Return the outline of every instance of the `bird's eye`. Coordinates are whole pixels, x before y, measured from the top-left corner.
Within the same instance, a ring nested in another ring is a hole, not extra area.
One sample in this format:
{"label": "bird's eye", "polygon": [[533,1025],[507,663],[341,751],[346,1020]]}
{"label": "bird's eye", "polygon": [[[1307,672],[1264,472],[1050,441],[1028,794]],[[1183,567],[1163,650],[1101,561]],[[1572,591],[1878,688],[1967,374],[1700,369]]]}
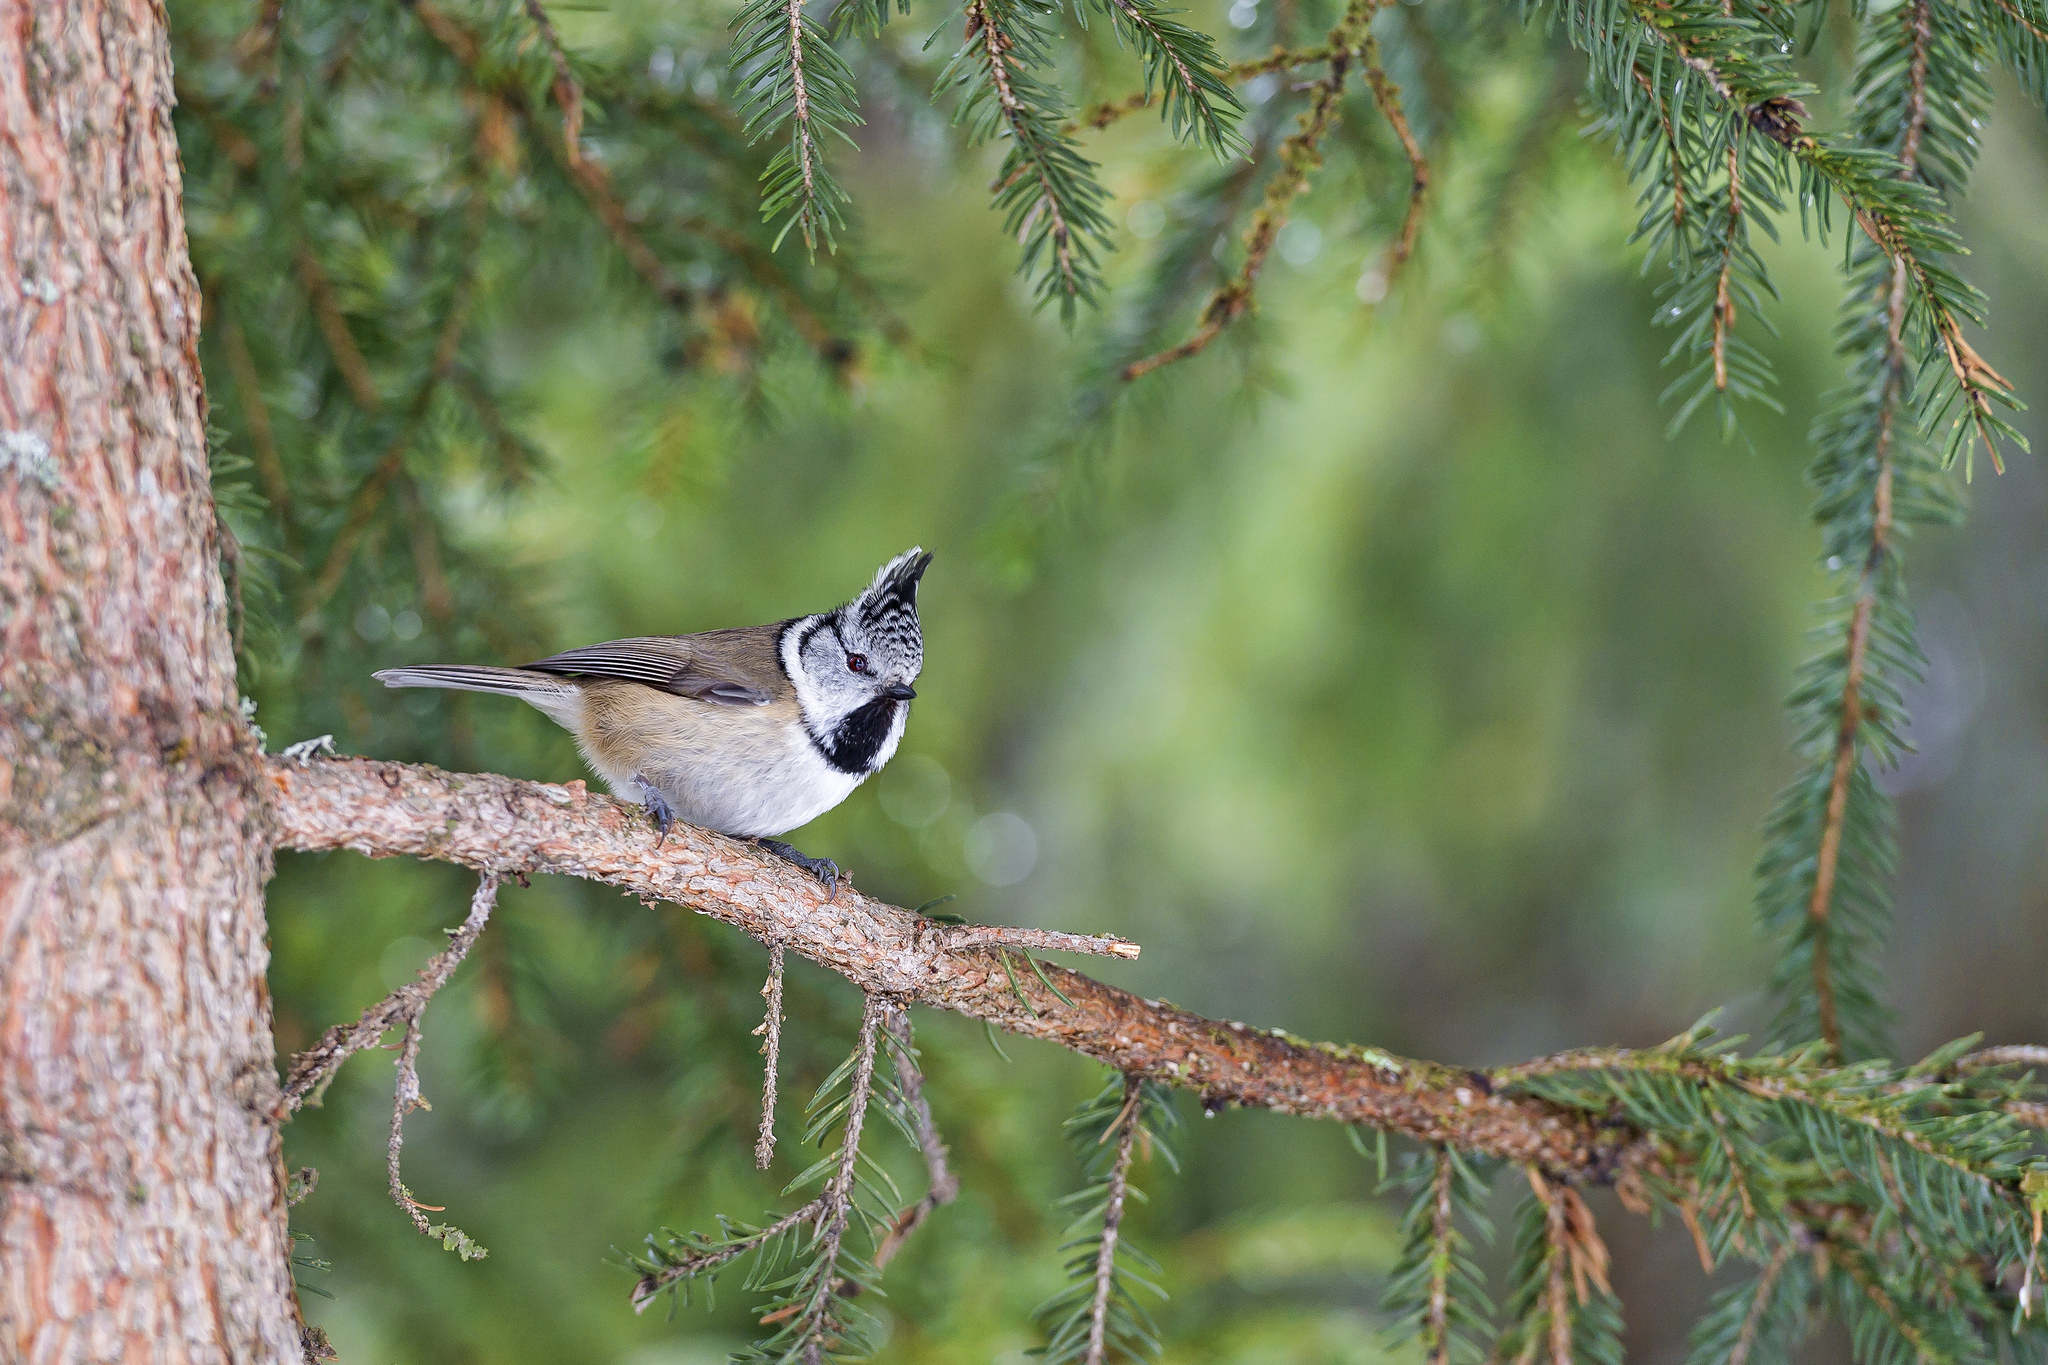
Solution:
{"label": "bird's eye", "polygon": [[847,667],[856,674],[866,675],[871,672],[869,663],[865,655],[850,652],[847,657]]}

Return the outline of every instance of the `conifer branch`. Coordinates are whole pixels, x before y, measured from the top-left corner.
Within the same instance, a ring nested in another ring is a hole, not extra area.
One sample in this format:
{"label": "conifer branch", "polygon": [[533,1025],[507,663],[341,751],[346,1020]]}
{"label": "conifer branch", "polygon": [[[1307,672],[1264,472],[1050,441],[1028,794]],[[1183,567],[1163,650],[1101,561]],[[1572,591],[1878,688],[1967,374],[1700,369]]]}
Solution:
{"label": "conifer branch", "polygon": [[1153,1280],[1160,1268],[1121,1234],[1128,1198],[1138,1197],[1129,1180],[1134,1154],[1141,1148],[1178,1169],[1168,1135],[1178,1121],[1165,1088],[1138,1075],[1115,1076],[1066,1123],[1067,1134],[1089,1176],[1087,1186],[1059,1201],[1076,1212],[1059,1249],[1070,1254],[1065,1264],[1069,1285],[1039,1307],[1034,1315],[1047,1330],[1046,1344],[1038,1351],[1050,1365],[1105,1365],[1113,1356],[1133,1360],[1158,1351],[1158,1330],[1133,1292],[1133,1285],[1163,1300],[1164,1292]]}
{"label": "conifer branch", "polygon": [[887,1005],[879,996],[866,994],[851,1075],[837,1169],[822,1194],[816,1262],[819,1268],[792,1326],[783,1359],[795,1355],[808,1365],[821,1361],[826,1351],[838,1347],[842,1327],[835,1306],[840,1297],[842,1245],[853,1213],[855,1171],[860,1157],[859,1143],[872,1092],[878,1031]]}
{"label": "conifer branch", "polygon": [[1223,63],[1211,36],[1178,21],[1155,0],[1094,0],[1110,14],[1120,33],[1131,38],[1145,60],[1143,95],[1148,105],[1156,82],[1162,104],[1162,115],[1176,139],[1200,141],[1219,157],[1243,151],[1244,145],[1234,128],[1244,109],[1227,83],[1237,72]]}
{"label": "conifer branch", "polygon": [[392,1197],[423,1235],[438,1237],[465,1260],[483,1257],[485,1250],[452,1225],[431,1223],[425,1214],[442,1210],[419,1203],[402,1182],[400,1161],[404,1118],[414,1109],[429,1107],[421,1094],[417,1069],[421,1040],[421,1019],[428,1004],[452,976],[482,932],[495,905],[499,874],[487,870],[482,874],[463,925],[449,932],[451,942],[420,970],[417,980],[396,990],[366,1011],[354,1024],[331,1026],[317,1045],[292,1057],[281,1096],[278,1118],[285,1117],[309,1101],[317,1105],[341,1065],[354,1053],[378,1044],[385,1033],[396,1026],[404,1029],[396,1063],[396,1080],[386,1164]]}
{"label": "conifer branch", "polygon": [[1741,189],[1738,144],[1732,139],[1727,151],[1728,197],[1729,201],[1727,235],[1729,246],[1724,252],[1717,280],[1713,313],[1712,361],[1714,389],[1726,393],[1728,386],[1727,344],[1735,323],[1736,308],[1730,292],[1730,280],[1734,264],[1734,246],[1742,212]]}
{"label": "conifer branch", "polygon": [[[401,478],[404,459],[442,384],[453,365],[470,316],[475,279],[475,255],[483,224],[483,202],[481,192],[473,190],[468,209],[463,267],[457,276],[426,370],[380,459],[351,496],[341,525],[301,599],[299,613],[302,621],[315,617],[333,595],[394,480]],[[364,411],[376,416],[382,405],[373,404]]]}
{"label": "conifer branch", "polygon": [[1202,309],[1197,329],[1182,342],[1126,365],[1120,373],[1125,382],[1133,382],[1157,370],[1199,354],[1252,306],[1257,279],[1297,196],[1306,190],[1311,173],[1321,166],[1320,142],[1338,120],[1342,92],[1355,50],[1367,39],[1369,26],[1381,0],[1351,0],[1345,15],[1329,33],[1329,73],[1314,85],[1309,109],[1299,116],[1297,130],[1282,143],[1279,153],[1280,167],[1271,180],[1244,236],[1247,257],[1236,278],[1215,292]]}
{"label": "conifer branch", "polygon": [[[1326,44],[1321,46],[1301,48],[1276,47],[1264,56],[1232,64],[1224,71],[1225,78],[1232,83],[1241,83],[1259,76],[1329,62],[1334,50]],[[1101,102],[1062,129],[1070,135],[1085,128],[1100,132],[1129,114],[1152,107],[1162,96],[1148,85],[1121,99]]]}
{"label": "conifer branch", "polygon": [[314,313],[315,321],[337,370],[356,405],[367,412],[375,412],[383,402],[368,366],[335,299],[325,272],[307,243],[300,241],[295,254],[298,274]]}
{"label": "conifer branch", "polygon": [[1430,177],[1429,164],[1411,130],[1403,108],[1400,90],[1387,76],[1380,63],[1377,42],[1367,28],[1360,47],[1361,64],[1377,107],[1398,138],[1411,169],[1411,186],[1408,202],[1398,236],[1388,252],[1380,273],[1386,288],[1391,289],[1412,252],[1419,228]]}
{"label": "conifer branch", "polygon": [[794,227],[810,251],[836,249],[835,232],[844,225],[843,208],[849,198],[823,162],[822,136],[829,132],[852,144],[844,129],[862,122],[854,111],[855,95],[852,73],[821,30],[806,17],[803,0],[750,0],[735,17],[731,68],[742,84],[740,111],[744,121],[743,136],[751,143],[788,129],[788,142],[774,153],[762,175],[764,219],[784,218],[776,244]]}
{"label": "conifer branch", "polygon": [[1087,1342],[1081,1365],[1103,1365],[1107,1344],[1108,1314],[1116,1273],[1116,1250],[1124,1208],[1129,1170],[1135,1149],[1138,1107],[1143,1083],[1135,1077],[1125,1077],[1123,1106],[1112,1128],[1099,1142],[1114,1134],[1116,1138],[1115,1155],[1110,1168],[1094,1271],[1094,1290],[1089,1312]]}
{"label": "conifer branch", "polygon": [[1035,292],[1041,304],[1057,298],[1063,319],[1071,322],[1081,302],[1092,302],[1101,284],[1096,253],[1111,246],[1111,224],[1102,208],[1108,197],[1065,126],[1063,96],[1034,73],[1052,65],[1050,21],[1060,8],[1048,0],[970,0],[964,9],[964,44],[939,75],[938,87],[958,87],[961,97],[955,121],[966,124],[972,145],[1006,135],[1011,142],[993,186],[995,205],[1005,213],[1005,229],[1024,247],[1020,271],[1038,276]]}
{"label": "conifer branch", "polygon": [[1141,999],[1054,965],[1043,970],[1073,1005],[1068,1006],[1027,971],[1012,988],[993,946],[957,946],[956,929],[846,890],[829,902],[816,880],[750,846],[678,824],[659,847],[639,808],[585,789],[365,759],[326,760],[303,767],[273,758],[267,768],[281,846],[308,850],[348,848],[375,856],[404,856],[583,877],[615,885],[644,900],[676,902],[816,962],[866,990],[959,1013],[1090,1056],[1118,1070],[1197,1090],[1208,1100],[1359,1123],[1555,1171],[1586,1171],[1610,1162],[1628,1134],[1587,1121],[1576,1109],[1508,1094],[1485,1074],[1392,1056],[1377,1049],[1317,1045]]}
{"label": "conifer branch", "polygon": [[565,155],[571,167],[579,168],[585,163],[581,148],[581,130],[583,121],[582,90],[570,68],[566,54],[542,0],[523,0],[525,10],[547,49],[555,75],[551,90],[563,118],[562,143]]}
{"label": "conifer branch", "polygon": [[1751,1301],[1744,1315],[1736,1342],[1726,1358],[1726,1365],[1747,1365],[1768,1312],[1777,1280],[1792,1252],[1790,1241],[1779,1245],[1773,1252],[1753,1288]]}
{"label": "conifer branch", "polygon": [[287,552],[296,553],[299,534],[285,471],[279,455],[260,376],[240,322],[230,313],[224,313],[220,335],[241,405],[252,448],[252,462],[263,485],[264,497],[278,521]]}
{"label": "conifer branch", "polygon": [[918,1201],[902,1210],[889,1225],[877,1245],[871,1262],[878,1273],[885,1267],[912,1233],[939,1207],[949,1204],[959,1195],[959,1178],[950,1170],[948,1150],[939,1135],[924,1088],[924,1079],[916,1061],[916,1053],[908,1012],[900,1007],[891,1007],[883,1022],[888,1034],[900,1099],[911,1124],[916,1143],[927,1167],[927,1191]]}
{"label": "conifer branch", "polygon": [[822,1196],[761,1228],[724,1224],[728,1236],[718,1239],[676,1237],[669,1248],[661,1248],[662,1262],[645,1268],[632,1293],[630,1302],[635,1313],[641,1313],[661,1295],[693,1279],[710,1276],[728,1264],[755,1251],[799,1227],[816,1223],[825,1206]]}
{"label": "conifer branch", "polygon": [[1838,196],[1867,238],[1887,256],[1902,260],[1965,406],[1975,435],[1984,442],[1997,470],[2004,471],[1997,440],[2024,441],[1994,410],[2013,403],[2011,386],[1963,339],[1958,312],[1975,310],[1978,296],[1952,275],[1929,264],[1925,253],[1953,249],[1957,242],[1935,195],[1898,192],[1901,180],[1882,156],[1839,149],[1806,132],[1801,124],[1808,113],[1798,96],[1806,91],[1782,63],[1763,62],[1740,40],[1741,29],[1716,14],[1710,24],[1687,4],[1653,0],[1626,0],[1640,22],[1643,35],[1666,47],[1754,130],[1780,146],[1816,181]]}
{"label": "conifer branch", "polygon": [[1468,1239],[1459,1224],[1476,1229],[1484,1241],[1492,1242],[1493,1229],[1484,1209],[1491,1192],[1490,1170],[1461,1156],[1455,1148],[1434,1144],[1417,1160],[1407,1180],[1414,1193],[1402,1220],[1403,1251],[1390,1274],[1382,1298],[1382,1312],[1393,1322],[1396,1339],[1412,1335],[1422,1349],[1426,1365],[1479,1365],[1486,1355],[1478,1339],[1492,1313],[1483,1275],[1470,1255]]}

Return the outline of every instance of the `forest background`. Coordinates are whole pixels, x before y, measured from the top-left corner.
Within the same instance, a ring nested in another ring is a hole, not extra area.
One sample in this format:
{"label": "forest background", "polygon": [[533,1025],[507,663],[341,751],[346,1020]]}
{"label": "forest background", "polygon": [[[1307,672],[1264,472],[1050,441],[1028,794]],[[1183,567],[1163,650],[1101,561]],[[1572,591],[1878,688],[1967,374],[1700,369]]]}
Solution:
{"label": "forest background", "polygon": [[[510,662],[591,640],[775,619],[842,601],[888,553],[925,544],[927,668],[902,756],[800,843],[849,867],[870,895],[994,921],[1129,935],[1145,955],[1090,971],[1207,1014],[1478,1066],[1589,1043],[1655,1044],[1719,1004],[1731,1029],[1763,1032],[1770,958],[1751,909],[1761,819],[1791,767],[1783,703],[1824,586],[1806,510],[1807,422],[1840,374],[1831,354],[1840,252],[1792,238],[1763,248],[1783,295],[1768,339],[1787,416],[1752,404],[1732,441],[1702,418],[1668,439],[1663,348],[1623,170],[1573,111],[1579,60],[1539,30],[1508,35],[1482,78],[1436,107],[1424,72],[1407,85],[1436,176],[1418,256],[1391,291],[1375,273],[1407,197],[1405,167],[1372,157],[1315,185],[1277,244],[1255,315],[1201,356],[1121,393],[1104,368],[1127,313],[1038,311],[986,194],[994,162],[957,152],[945,120],[868,69],[926,61],[920,15],[863,57],[866,128],[832,159],[853,195],[858,260],[912,341],[862,336],[848,359],[760,341],[767,322],[741,293],[685,348],[661,302],[621,265],[587,288],[603,238],[477,242],[479,316],[463,360],[489,381],[502,431],[431,410],[415,432],[459,601],[427,601],[403,518],[370,533],[321,629],[252,639],[247,679],[272,745],[332,731],[341,750],[560,780],[584,774],[566,735],[511,702],[382,692],[371,669],[448,658]],[[292,1225],[309,1236],[308,1311],[346,1361],[714,1361],[748,1338],[745,1295],[634,1317],[615,1248],[773,1201],[789,1170],[752,1171],[760,948],[672,905],[650,910],[599,886],[550,878],[503,890],[497,921],[433,1011],[422,1081],[436,1107],[408,1123],[407,1182],[491,1251],[463,1262],[418,1235],[382,1192],[389,1077],[362,1060],[286,1132],[288,1162],[322,1173]],[[1907,700],[1917,753],[1883,781],[1900,796],[1902,877],[1888,971],[1903,1057],[1977,1028],[1993,1043],[2038,1038],[2048,938],[2048,475],[2023,454],[1999,477],[1978,460],[1968,532],[1922,534],[1911,553],[1928,678]],[[1339,1129],[1191,1103],[1180,1174],[1148,1169],[1133,1236],[1163,1261],[1168,1361],[1371,1361],[1387,1356],[1375,1310],[1399,1211]],[[998,1059],[971,1022],[919,1014],[932,1102],[964,1186],[890,1269],[887,1360],[1023,1362],[1033,1306],[1059,1286],[1057,1197],[1078,1182],[1058,1124],[1102,1079],[1092,1063],[1024,1041]],[[433,866],[283,854],[269,901],[279,1048],[287,1055],[412,975],[466,896],[467,874]],[[2048,134],[2026,100],[2004,89],[1959,224],[1996,314],[1979,344],[2025,397],[2048,395]],[[644,68],[678,91],[718,92],[708,9],[630,1],[550,11],[579,62]],[[1675,1360],[1711,1289],[1681,1228],[1603,1217],[1637,1360]],[[1151,251],[1186,226],[1173,193],[1191,159],[1146,116],[1089,141],[1114,197],[1111,284],[1139,281]],[[852,987],[804,964],[791,970],[784,1091],[805,1095],[839,1057],[861,1009]],[[247,6],[173,4],[184,122],[202,123]],[[202,284],[233,272],[233,198],[219,158],[188,163],[188,203]],[[373,166],[434,156],[444,111],[362,113],[353,129]],[[376,313],[405,273],[366,245],[323,244],[341,305]],[[252,441],[236,358],[211,328],[205,362],[225,451]],[[281,371],[269,379],[274,443],[347,446]],[[1192,15],[1223,38],[1275,21],[1249,1]]]}

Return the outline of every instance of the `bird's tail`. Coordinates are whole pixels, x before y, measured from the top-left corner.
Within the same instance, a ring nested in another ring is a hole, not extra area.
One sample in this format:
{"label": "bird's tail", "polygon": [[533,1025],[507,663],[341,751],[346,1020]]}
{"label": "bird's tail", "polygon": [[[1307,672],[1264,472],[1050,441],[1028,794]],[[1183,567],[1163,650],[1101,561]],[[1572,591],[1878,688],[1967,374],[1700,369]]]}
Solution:
{"label": "bird's tail", "polygon": [[580,688],[570,680],[530,670],[487,666],[452,665],[424,665],[381,670],[371,676],[392,688],[419,687],[472,691],[514,696],[531,704],[558,723],[574,730],[580,720],[582,701]]}
{"label": "bird's tail", "polygon": [[537,703],[551,697],[576,695],[578,688],[565,679],[524,669],[460,665],[426,665],[388,669],[373,673],[373,678],[392,688],[421,687],[474,691],[516,696]]}

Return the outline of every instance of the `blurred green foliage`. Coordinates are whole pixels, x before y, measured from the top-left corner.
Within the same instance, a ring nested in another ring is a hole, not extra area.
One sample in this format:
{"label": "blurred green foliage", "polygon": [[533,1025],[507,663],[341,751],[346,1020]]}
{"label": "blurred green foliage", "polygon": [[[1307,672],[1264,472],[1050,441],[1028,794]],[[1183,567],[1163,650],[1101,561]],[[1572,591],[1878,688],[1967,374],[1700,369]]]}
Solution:
{"label": "blurred green foliage", "polygon": [[[1697,426],[1668,441],[1651,278],[1636,271],[1633,194],[1604,150],[1577,137],[1575,60],[1541,34],[1406,6],[1390,17],[1416,40],[1388,54],[1439,173],[1419,259],[1383,303],[1358,301],[1405,204],[1406,166],[1360,94],[1260,286],[1261,308],[1203,356],[1126,395],[1105,374],[1175,328],[1228,267],[1199,180],[1230,172],[1137,117],[1093,141],[1120,226],[1106,309],[1071,332],[1039,313],[986,197],[994,154],[968,154],[923,97],[934,67],[923,11],[851,57],[869,125],[833,159],[854,200],[848,255],[764,259],[752,165],[720,119],[725,10],[649,0],[551,9],[602,117],[586,131],[690,306],[657,298],[547,151],[547,57],[507,40],[490,49],[536,131],[517,140],[403,6],[286,6],[275,56],[250,55],[251,3],[174,3],[193,253],[211,302],[204,359],[224,447],[260,494],[267,441],[292,497],[235,520],[247,547],[248,686],[272,746],[331,730],[344,750],[561,780],[584,774],[568,737],[508,700],[375,688],[372,669],[428,660],[516,661],[586,641],[777,619],[842,601],[886,555],[918,541],[938,555],[922,600],[928,664],[907,740],[892,768],[798,838],[898,905],[955,893],[966,917],[1128,934],[1144,958],[1091,971],[1204,1012],[1477,1065],[1584,1043],[1649,1044],[1722,1002],[1761,1026],[1768,953],[1750,926],[1758,822],[1790,767],[1780,708],[1821,583],[1802,481],[1806,421],[1831,385],[1837,256],[1796,240],[1763,248],[1783,296],[1768,340],[1787,415],[1754,410],[1732,444]],[[408,1122],[407,1184],[492,1251],[467,1264],[416,1235],[383,1193],[389,1074],[366,1056],[286,1131],[287,1161],[322,1171],[293,1221],[330,1265],[307,1308],[348,1362],[714,1361],[751,1334],[738,1296],[636,1319],[612,1254],[654,1229],[767,1210],[797,1169],[796,1109],[848,1048],[860,1002],[836,977],[791,964],[783,1150],[770,1174],[751,1169],[763,950],[721,928],[576,882],[506,888],[489,933],[426,1017],[425,1111]],[[1913,700],[1926,743],[1902,776],[1906,858],[1894,996],[1907,1049],[1972,1028],[2038,1034],[2048,762],[2048,481],[2028,459],[1977,487],[1978,525],[1919,551],[1931,679]],[[1145,1170],[1134,1235],[1163,1262],[1170,1362],[1354,1362],[1385,1355],[1377,1304],[1401,1210],[1335,1128],[1260,1114],[1189,1110],[1181,1173]],[[918,1015],[931,1097],[964,1187],[888,1269],[885,1360],[1023,1362],[1034,1306],[1059,1286],[1057,1198],[1081,1181],[1059,1123],[1103,1082],[1093,1064],[1027,1043],[998,1060],[975,1025]],[[409,977],[466,903],[467,879],[438,866],[282,855],[270,898],[279,1051],[290,1053]],[[1997,314],[1987,352],[2025,396],[2048,392],[2048,139],[2015,99],[1991,133],[1965,223]],[[1608,1219],[1632,1351],[1668,1354],[1708,1295],[1683,1233]],[[1322,32],[1309,0],[1196,9],[1230,60]],[[354,402],[304,278],[310,249],[377,388],[375,406]],[[399,474],[321,602],[307,596],[361,489],[396,448]],[[1097,30],[1074,60],[1092,99],[1128,88],[1136,65]],[[1247,137],[1284,134],[1297,107],[1279,79],[1248,89]],[[472,311],[452,364],[435,380],[435,347],[458,290]],[[857,266],[916,340],[892,347]],[[1840,43],[1804,59],[1840,73]]]}

